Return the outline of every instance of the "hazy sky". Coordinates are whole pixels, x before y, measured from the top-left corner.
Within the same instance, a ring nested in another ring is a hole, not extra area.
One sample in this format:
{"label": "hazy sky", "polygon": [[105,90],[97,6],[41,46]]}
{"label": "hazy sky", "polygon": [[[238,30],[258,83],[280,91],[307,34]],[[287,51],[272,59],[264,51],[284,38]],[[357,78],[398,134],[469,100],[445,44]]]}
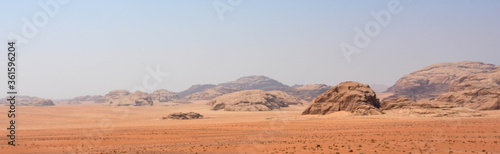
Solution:
{"label": "hazy sky", "polygon": [[[130,90],[143,85],[143,78],[150,76],[146,68],[160,66],[161,71],[169,74],[158,82],[151,76],[149,84],[159,83],[156,89],[163,88],[176,92],[184,90],[195,84],[216,84],[233,80],[246,75],[265,75],[289,85],[319,83],[334,85],[347,80],[352,80],[370,84],[392,85],[402,76],[425,66],[436,63],[470,60],[500,65],[500,1],[492,0],[475,1],[471,0],[434,0],[418,1],[400,0],[400,13],[391,15],[391,21],[375,36],[370,38],[370,43],[361,49],[361,53],[352,55],[349,64],[339,46],[343,42],[354,45],[355,26],[364,31],[366,25],[376,20],[369,12],[387,10],[391,2],[387,0],[372,1],[296,0],[245,0],[239,5],[222,0],[218,4],[230,10],[223,14],[224,20],[219,17],[212,0],[187,1],[183,0],[139,0],[135,1],[113,0],[74,0],[60,6],[58,12],[47,17],[47,23],[42,23],[44,10],[39,3],[47,0],[32,1],[0,0],[0,49],[4,51],[0,63],[6,64],[7,41],[9,33],[21,34],[25,24],[23,18],[32,23],[34,16],[38,17],[38,31],[26,44],[18,45],[19,94],[50,98],[67,98],[90,94],[105,94],[111,90],[122,89]],[[6,95],[6,82],[1,82],[0,95]],[[0,75],[6,80],[6,65]]]}

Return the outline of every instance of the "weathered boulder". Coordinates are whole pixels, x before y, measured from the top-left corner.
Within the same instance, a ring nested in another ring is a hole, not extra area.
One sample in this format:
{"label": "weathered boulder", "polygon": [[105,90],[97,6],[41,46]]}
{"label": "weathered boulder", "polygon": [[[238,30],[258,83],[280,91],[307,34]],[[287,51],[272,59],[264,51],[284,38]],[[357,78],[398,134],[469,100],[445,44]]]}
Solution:
{"label": "weathered boulder", "polygon": [[303,115],[312,114],[319,114],[323,115],[335,112],[342,111],[346,111],[354,113],[358,115],[376,115],[381,113],[378,110],[380,103],[374,91],[368,85],[355,82],[351,81],[347,81],[340,84],[332,88],[318,97],[314,99],[309,107],[302,113]]}

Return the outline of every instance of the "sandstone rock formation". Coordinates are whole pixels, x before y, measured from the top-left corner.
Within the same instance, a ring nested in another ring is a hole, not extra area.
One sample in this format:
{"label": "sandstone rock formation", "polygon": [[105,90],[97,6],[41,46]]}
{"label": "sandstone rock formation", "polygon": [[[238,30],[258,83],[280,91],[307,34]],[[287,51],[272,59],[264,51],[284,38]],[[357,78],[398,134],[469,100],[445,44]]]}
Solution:
{"label": "sandstone rock formation", "polygon": [[116,90],[112,91],[107,94],[103,97],[97,100],[96,99],[96,103],[109,103],[110,100],[114,100],[119,99],[130,94],[130,92],[126,90]]}
{"label": "sandstone rock formation", "polygon": [[481,73],[466,75],[458,78],[451,83],[448,89],[449,92],[441,94],[441,95],[432,101],[454,103],[464,107],[480,110],[496,110],[500,109],[500,69],[498,69],[493,71],[485,73]]}
{"label": "sandstone rock formation", "polygon": [[500,110],[500,88],[496,88],[483,88],[471,90],[467,90],[455,92],[450,92],[442,94],[432,101],[441,102],[451,102],[459,105],[465,107],[473,109],[482,110]]}
{"label": "sandstone rock formation", "polygon": [[87,96],[82,96],[76,97],[68,101],[71,102],[75,102],[90,101],[94,101],[94,102],[102,98],[104,96],[98,95],[91,96],[89,95],[85,95]]}
{"label": "sandstone rock formation", "polygon": [[167,90],[165,89],[161,89],[156,91],[151,94],[151,97],[154,103],[163,103],[172,101],[177,100],[179,100],[179,96],[175,93]]}
{"label": "sandstone rock formation", "polygon": [[111,105],[124,106],[138,106],[153,105],[153,101],[151,96],[146,93],[138,91],[137,91],[133,93],[132,94],[125,90],[114,90],[107,94],[102,98],[99,101],[99,102]]}
{"label": "sandstone rock formation", "polygon": [[399,96],[407,97],[413,100],[426,99],[437,97],[439,94],[447,92],[451,83],[455,80],[465,75],[480,73],[485,73],[493,71],[500,67],[490,64],[486,64],[479,62],[473,62],[463,61],[465,62],[449,63],[444,63],[431,65],[409,74],[399,79],[395,85],[388,89],[388,92],[392,92],[395,94],[387,99],[401,97]]}
{"label": "sandstone rock formation", "polygon": [[303,115],[312,114],[319,114],[323,115],[335,112],[342,111],[346,111],[354,113],[358,115],[374,115],[381,114],[378,110],[380,103],[376,96],[375,92],[368,85],[355,82],[351,81],[347,81],[340,84],[332,88],[318,97],[314,99],[309,107],[302,113]]}
{"label": "sandstone rock formation", "polygon": [[205,91],[195,93],[184,97],[184,99],[196,101],[197,100],[210,100],[222,95],[231,93],[236,92],[241,90],[237,88],[230,88],[219,86],[217,86],[217,87],[205,90]]}
{"label": "sandstone rock formation", "polygon": [[175,113],[168,115],[170,116],[164,117],[162,118],[165,119],[169,119],[180,120],[197,119],[201,119],[204,117],[201,114],[193,112],[188,113],[184,113],[180,112],[179,113]]}
{"label": "sandstone rock formation", "polygon": [[303,105],[302,101],[299,99],[282,91],[269,91],[268,93],[272,94],[278,97],[276,98],[278,99],[282,99],[283,102],[288,105]]}
{"label": "sandstone rock formation", "polygon": [[408,98],[402,97],[397,97],[399,98],[395,98],[382,101],[380,109],[383,110],[400,109],[409,107],[415,104],[416,104],[416,102]]}
{"label": "sandstone rock formation", "polygon": [[458,78],[452,82],[451,83],[448,89],[449,92],[455,92],[467,90],[472,90],[484,88],[496,88],[500,87],[500,68],[486,73],[479,73],[462,76]]}
{"label": "sandstone rock formation", "polygon": [[332,88],[333,87],[323,84],[307,84],[309,85],[299,86],[294,86],[294,88],[291,88],[287,90],[285,89],[284,91],[289,94],[294,96],[300,99],[308,101],[312,101],[315,98],[319,96],[328,90]]}
{"label": "sandstone rock formation", "polygon": [[216,87],[216,85],[210,84],[206,84],[202,85],[194,85],[192,86],[188,89],[178,93],[178,96],[181,98],[183,98],[189,95],[199,92],[206,91],[204,90],[210,89]]}
{"label": "sandstone rock formation", "polygon": [[262,76],[247,76],[239,79],[238,80],[225,83],[219,84],[219,86],[230,88],[235,88],[243,90],[249,90],[258,89],[266,91],[282,90],[282,88],[290,88],[286,85],[282,84],[282,83],[268,77]]}
{"label": "sandstone rock formation", "polygon": [[211,110],[238,111],[268,111],[276,109],[280,109],[282,107],[288,107],[285,101],[285,98],[281,98],[281,97],[271,93],[260,90],[244,90],[246,91],[241,91],[233,93],[220,96],[210,101],[209,105],[211,105]]}
{"label": "sandstone rock formation", "polygon": [[[19,95],[20,96],[15,96],[16,104],[16,106],[54,106],[54,105],[53,101],[49,99],[45,99],[36,97],[25,96]],[[1,100],[0,99],[0,104],[2,104],[11,105],[9,104],[11,103],[6,100],[11,96],[8,96]]]}

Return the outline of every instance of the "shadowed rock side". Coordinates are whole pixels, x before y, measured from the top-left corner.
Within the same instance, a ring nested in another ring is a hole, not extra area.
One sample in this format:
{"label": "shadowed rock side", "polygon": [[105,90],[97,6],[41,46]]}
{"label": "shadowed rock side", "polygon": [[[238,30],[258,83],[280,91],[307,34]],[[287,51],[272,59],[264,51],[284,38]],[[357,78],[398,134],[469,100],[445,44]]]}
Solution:
{"label": "shadowed rock side", "polygon": [[179,96],[175,93],[167,90],[165,89],[161,89],[156,91],[151,94],[151,97],[154,103],[161,103],[170,102],[175,100],[179,100]]}
{"label": "shadowed rock side", "polygon": [[270,92],[266,92],[262,90],[246,90],[220,96],[210,101],[209,104],[212,110],[236,111],[268,111],[276,109],[280,109],[282,107],[289,107],[285,100],[287,100],[280,95],[274,94]]}
{"label": "shadowed rock side", "polygon": [[185,99],[194,101],[201,100],[210,100],[222,95],[231,93],[236,92],[241,90],[237,88],[230,88],[218,86],[218,87],[213,88],[205,90],[205,91],[194,93],[183,98]]}
{"label": "shadowed rock side", "polygon": [[192,112],[188,113],[184,113],[180,112],[179,113],[175,113],[171,114],[166,117],[163,117],[163,119],[168,119],[181,120],[198,119],[202,119],[204,116],[198,113]]}
{"label": "shadowed rock side", "polygon": [[210,84],[205,84],[201,85],[194,85],[192,86],[188,89],[178,93],[178,96],[181,98],[183,98],[187,96],[195,93],[204,91],[208,89],[210,89],[216,87],[216,85]]}
{"label": "shadowed rock side", "polygon": [[243,90],[249,90],[258,89],[266,91],[269,91],[280,90],[284,88],[290,88],[286,85],[282,84],[282,83],[268,77],[262,76],[248,76],[238,79],[238,80],[220,84],[217,86],[220,86],[230,88],[235,88]]}
{"label": "shadowed rock side", "polygon": [[304,115],[311,114],[319,114],[323,115],[335,112],[342,111],[348,111],[354,113],[358,115],[376,115],[381,113],[378,110],[380,103],[376,96],[375,92],[367,85],[352,81],[348,81],[340,84],[332,88],[318,97],[313,100],[311,106],[306,109],[302,114]]}
{"label": "shadowed rock side", "polygon": [[448,63],[444,63],[431,65],[423,68],[419,70],[406,75],[397,81],[395,85],[388,89],[388,92],[393,92],[394,95],[386,99],[401,97],[407,97],[413,100],[426,99],[433,98],[438,96],[442,93],[447,92],[450,85],[452,81],[465,75],[480,73],[486,73],[494,70],[500,67],[490,64],[485,64],[480,62],[476,62],[462,61],[464,62]]}
{"label": "shadowed rock side", "polygon": [[99,100],[103,103],[111,105],[122,106],[138,106],[153,105],[153,100],[151,96],[144,92],[137,91],[133,93],[129,93],[128,91],[124,90],[114,90],[107,94],[102,98]]}
{"label": "shadowed rock side", "polygon": [[307,84],[309,85],[299,86],[294,86],[293,88],[289,88],[284,90],[285,92],[298,98],[307,101],[311,101],[315,98],[319,96],[327,91],[333,87],[323,84]]}

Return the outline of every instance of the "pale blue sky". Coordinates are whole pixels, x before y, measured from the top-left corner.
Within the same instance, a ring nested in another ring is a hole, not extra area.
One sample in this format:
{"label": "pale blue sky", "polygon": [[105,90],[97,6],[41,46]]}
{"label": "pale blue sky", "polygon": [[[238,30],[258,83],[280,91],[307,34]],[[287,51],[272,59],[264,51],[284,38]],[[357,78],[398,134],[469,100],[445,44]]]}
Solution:
{"label": "pale blue sky", "polygon": [[[369,12],[387,9],[388,0],[373,1],[293,0],[245,0],[232,11],[224,13],[224,21],[220,20],[211,1],[193,1],[179,0],[173,1],[74,0],[62,6],[57,14],[50,18],[46,26],[38,28],[38,33],[25,44],[19,47],[19,88],[21,94],[48,98],[70,98],[75,96],[91,94],[105,94],[111,90],[120,89],[130,90],[141,85],[144,77],[149,74],[144,67],[160,65],[162,70],[171,74],[160,83],[159,87],[178,92],[188,88],[194,84],[216,84],[233,80],[246,75],[265,75],[289,85],[319,83],[334,85],[347,80],[352,80],[370,84],[380,84],[391,85],[404,75],[425,66],[435,63],[471,60],[500,65],[500,1],[488,0],[477,1],[467,0],[431,0],[417,1],[401,0],[402,12],[393,16],[390,24],[382,30],[361,53],[352,55],[352,61],[348,63],[339,47],[340,42],[353,43],[354,27],[362,27],[374,19]],[[5,49],[9,32],[21,34],[24,18],[31,20],[34,14],[43,10],[38,3],[48,0],[32,1],[0,0],[0,30],[1,38],[0,49]],[[4,54],[0,62],[5,65],[6,59]],[[0,82],[1,87],[6,87],[6,82]],[[1,70],[0,75],[6,76],[6,72]],[[0,88],[4,95],[7,88]]]}

